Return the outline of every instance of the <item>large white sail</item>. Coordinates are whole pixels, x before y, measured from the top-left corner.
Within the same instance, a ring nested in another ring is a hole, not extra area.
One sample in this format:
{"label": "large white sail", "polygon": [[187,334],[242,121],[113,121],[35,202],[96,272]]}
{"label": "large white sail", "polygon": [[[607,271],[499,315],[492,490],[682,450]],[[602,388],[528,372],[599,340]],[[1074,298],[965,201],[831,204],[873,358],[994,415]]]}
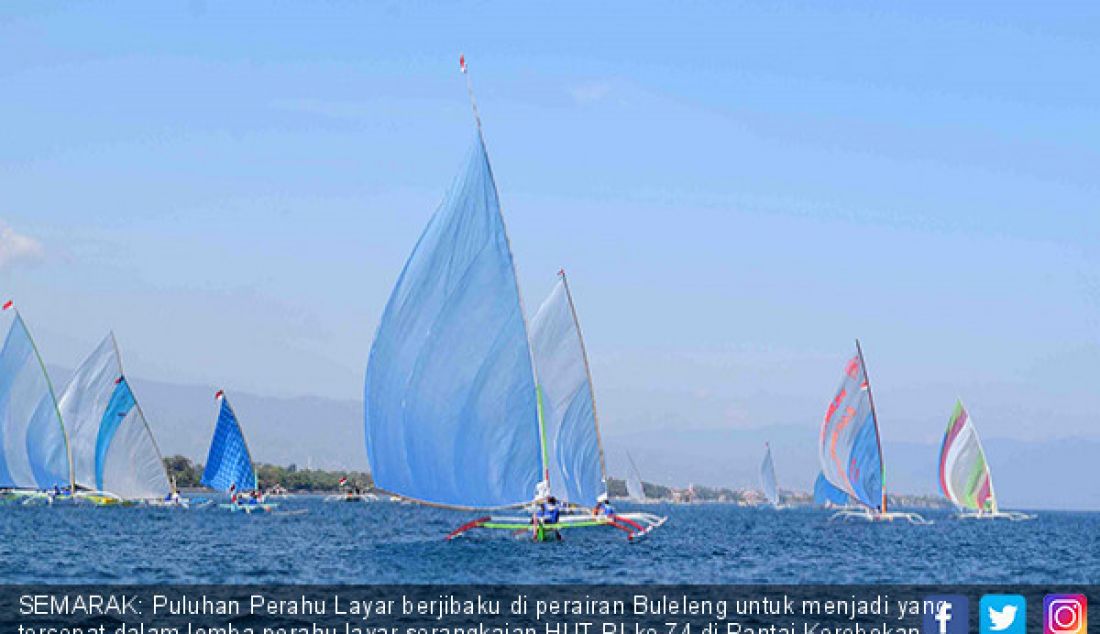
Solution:
{"label": "large white sail", "polygon": [[125,499],[155,499],[164,497],[172,490],[163,459],[144,414],[123,371],[114,333],[109,333],[79,367],[60,398],[59,407],[63,419],[68,426],[73,456],[74,479],[79,487],[109,493]]}

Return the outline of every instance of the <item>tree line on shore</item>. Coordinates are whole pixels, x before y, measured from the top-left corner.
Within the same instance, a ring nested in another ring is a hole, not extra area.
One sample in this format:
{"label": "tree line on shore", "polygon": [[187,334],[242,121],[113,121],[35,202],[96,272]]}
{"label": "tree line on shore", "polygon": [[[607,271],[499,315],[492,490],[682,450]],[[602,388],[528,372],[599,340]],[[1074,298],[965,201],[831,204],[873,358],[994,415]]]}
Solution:
{"label": "tree line on shore", "polygon": [[[256,465],[257,478],[262,489],[269,490],[278,486],[289,491],[306,492],[332,492],[347,488],[367,491],[373,484],[370,474],[360,471],[300,469],[294,464],[283,466],[261,463]],[[752,505],[763,503],[763,496],[755,490],[699,486],[686,490],[643,481],[643,488],[648,499],[681,502],[725,502]],[[180,489],[201,487],[203,466],[180,454],[164,458],[168,475]],[[891,505],[924,508],[948,506],[947,500],[940,496],[923,496],[890,494]],[[808,493],[784,490],[780,492],[781,502],[788,505],[812,505],[812,495]],[[608,478],[608,492],[612,498],[624,498],[628,495],[624,479]],[[341,487],[340,480],[347,477],[346,485]]]}
{"label": "tree line on shore", "polygon": [[[332,492],[342,488],[340,484],[341,479],[347,478],[345,487],[365,490],[371,487],[373,483],[369,474],[357,471],[332,471],[313,469],[300,469],[295,465],[283,466],[260,463],[255,465],[258,482],[261,489],[269,490],[278,486],[290,491],[319,492]],[[203,465],[181,455],[176,455],[165,458],[166,471],[179,489],[202,487],[201,480]]]}

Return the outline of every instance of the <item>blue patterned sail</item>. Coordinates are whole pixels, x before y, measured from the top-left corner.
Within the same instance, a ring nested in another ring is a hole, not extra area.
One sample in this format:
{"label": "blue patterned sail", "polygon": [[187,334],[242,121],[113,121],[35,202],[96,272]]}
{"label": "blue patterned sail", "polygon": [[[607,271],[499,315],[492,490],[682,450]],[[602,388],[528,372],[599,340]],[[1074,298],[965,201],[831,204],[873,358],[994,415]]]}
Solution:
{"label": "blue patterned sail", "polygon": [[391,294],[371,348],[364,388],[365,447],[376,488],[414,500],[453,507],[492,508],[528,502],[542,475],[541,437],[531,356],[509,243],[487,154],[479,134],[465,168],[418,240]]}
{"label": "blue patterned sail", "polygon": [[766,450],[764,459],[761,464],[760,473],[761,483],[764,494],[768,501],[773,505],[777,506],[780,502],[778,492],[774,464],[769,444],[765,443]]}
{"label": "blue patterned sail", "polygon": [[877,422],[875,416],[864,362],[857,343],[857,354],[848,361],[841,384],[827,410],[820,432],[819,458],[823,476],[835,487],[844,491],[861,504],[875,511],[886,512],[886,503],[883,466]]}
{"label": "blue patterned sail", "polygon": [[814,501],[815,505],[822,506],[832,505],[837,506],[844,506],[848,500],[848,495],[842,490],[834,486],[827,480],[823,474],[819,473],[814,485]]}
{"label": "blue patterned sail", "polygon": [[67,437],[50,380],[24,321],[11,302],[7,302],[0,317],[0,327],[7,333],[0,355],[0,488],[42,489],[56,486],[69,488],[72,484],[71,464]]}
{"label": "blue patterned sail", "polygon": [[220,391],[218,395],[221,402],[219,414],[201,482],[205,486],[213,489],[227,492],[231,490],[244,491],[257,489],[257,481],[250,454],[237,418],[224,394]]}
{"label": "blue patterned sail", "polygon": [[543,408],[543,422],[550,454],[550,479],[552,491],[563,500],[585,506],[595,506],[598,497],[606,492],[603,454],[600,440],[591,380],[584,344],[565,273],[560,270],[557,284],[531,321],[530,328],[531,347],[538,375]]}
{"label": "blue patterned sail", "polygon": [[163,460],[141,408],[137,403],[128,381],[124,378],[120,357],[113,334],[108,334],[77,370],[59,400],[59,409],[69,431],[74,467],[74,479],[79,487],[111,493],[125,499],[159,499],[170,493],[171,488]]}

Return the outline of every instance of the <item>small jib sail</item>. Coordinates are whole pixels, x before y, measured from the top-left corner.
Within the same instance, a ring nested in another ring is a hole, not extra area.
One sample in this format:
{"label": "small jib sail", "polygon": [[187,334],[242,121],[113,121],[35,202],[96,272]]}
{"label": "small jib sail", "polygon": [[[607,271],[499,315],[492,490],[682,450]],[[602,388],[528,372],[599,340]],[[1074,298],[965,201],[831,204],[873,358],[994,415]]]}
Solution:
{"label": "small jib sail", "polygon": [[848,496],[846,492],[832,485],[822,473],[819,473],[814,485],[814,504],[818,506],[838,507],[845,506],[848,502]]}
{"label": "small jib sail", "polygon": [[864,513],[842,511],[837,517],[862,517],[873,520],[903,518],[915,523],[924,523],[924,519],[912,513],[888,513],[884,466],[878,422],[861,346],[856,340],[856,355],[847,362],[841,384],[828,407],[821,427],[819,441],[819,458],[822,475],[835,487],[845,492],[865,509]]}
{"label": "small jib sail", "polygon": [[126,500],[144,500],[163,499],[172,492],[163,459],[143,412],[123,372],[120,355],[113,334],[108,334],[77,370],[60,398],[59,404],[61,413],[68,426],[73,456],[74,478],[79,488],[103,493]]}
{"label": "small jib sail", "polygon": [[647,499],[640,473],[632,457],[628,451],[627,456],[629,463],[629,471],[626,480],[626,487],[629,498],[633,501],[641,503],[646,501]]}
{"label": "small jib sail", "polygon": [[939,459],[939,478],[942,492],[961,512],[960,517],[967,517],[996,519],[1001,518],[1014,520],[1033,519],[1034,516],[1024,513],[1000,510],[994,489],[991,472],[976,426],[960,399],[956,403],[945,432]]}
{"label": "small jib sail", "polygon": [[220,409],[201,481],[204,486],[223,492],[236,492],[253,491],[258,488],[253,462],[237,418],[223,391],[217,391],[216,398],[220,403]]}
{"label": "small jib sail", "polygon": [[780,502],[777,486],[774,464],[770,448],[770,444],[765,443],[765,455],[760,468],[760,475],[761,485],[765,496],[769,503],[774,506],[778,506]]}
{"label": "small jib sail", "polygon": [[0,329],[7,333],[0,355],[0,488],[31,490],[51,489],[55,487],[73,489],[72,464],[68,438],[57,403],[52,384],[25,322],[12,302],[7,301],[0,315]]}
{"label": "small jib sail", "polygon": [[607,494],[605,466],[588,360],[565,270],[559,270],[558,281],[531,321],[530,341],[538,376],[543,418],[549,452],[550,482],[563,501],[588,507],[596,506],[599,496]]}

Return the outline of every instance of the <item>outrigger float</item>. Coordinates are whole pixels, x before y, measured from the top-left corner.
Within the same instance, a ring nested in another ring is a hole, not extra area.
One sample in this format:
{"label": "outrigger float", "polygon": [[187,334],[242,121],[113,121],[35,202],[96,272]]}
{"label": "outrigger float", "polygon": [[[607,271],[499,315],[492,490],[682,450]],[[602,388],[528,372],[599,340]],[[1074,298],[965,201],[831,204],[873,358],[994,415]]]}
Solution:
{"label": "outrigger float", "polygon": [[821,429],[819,447],[819,457],[822,475],[830,486],[822,492],[834,489],[844,492],[849,499],[859,504],[861,508],[845,508],[834,513],[830,520],[860,520],[872,522],[906,521],[912,524],[924,525],[933,523],[914,513],[888,511],[884,464],[878,421],[860,342],[856,339],[856,356],[847,363],[841,384],[827,410]]}
{"label": "outrigger float", "polygon": [[[622,530],[632,540],[647,535],[666,520],[646,513],[605,514],[606,475],[586,355],[565,273],[528,327],[522,304],[514,263],[473,92],[463,57],[459,65],[466,77],[477,133],[465,168],[423,232],[392,291],[373,342],[366,373],[364,419],[367,452],[377,492],[413,503],[456,510],[502,512],[527,508],[532,515],[488,515],[466,523],[446,536],[449,540],[479,528],[524,532],[536,541],[559,540],[563,529],[608,528]],[[536,490],[536,504],[560,502],[561,515],[538,516],[531,506],[531,490]],[[600,507],[599,516],[588,509]]]}

